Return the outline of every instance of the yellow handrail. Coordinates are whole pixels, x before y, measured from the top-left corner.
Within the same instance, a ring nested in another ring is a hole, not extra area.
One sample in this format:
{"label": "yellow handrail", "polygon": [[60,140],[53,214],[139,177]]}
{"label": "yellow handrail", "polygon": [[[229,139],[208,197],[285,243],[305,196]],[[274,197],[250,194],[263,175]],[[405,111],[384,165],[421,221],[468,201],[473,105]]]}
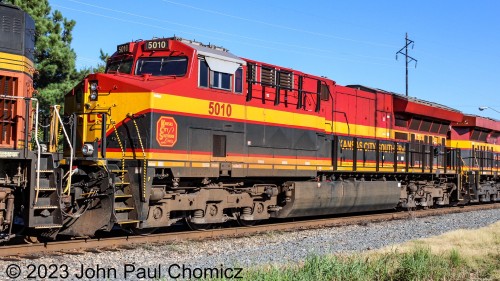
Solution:
{"label": "yellow handrail", "polygon": [[122,185],[124,183],[125,169],[125,152],[119,135],[114,121],[110,118],[110,122],[114,129],[114,131],[116,135],[118,143],[122,152],[122,157],[121,162],[122,166],[121,171],[122,175],[121,177],[121,181]]}
{"label": "yellow handrail", "polygon": [[143,197],[145,200],[146,196],[146,192],[147,176],[147,160],[144,147],[143,144],[140,132],[135,119],[133,117],[132,120],[133,122],[139,138],[139,143],[141,147],[143,156],[143,184],[142,189]]}
{"label": "yellow handrail", "polygon": [[68,178],[66,187],[63,192],[67,192],[68,196],[69,195],[71,191],[71,182],[72,174],[75,172],[72,170],[73,166],[73,160],[74,150],[73,148],[69,137],[64,126],[64,124],[61,117],[60,116],[59,112],[60,106],[58,105],[54,105],[54,112],[58,119],[66,140],[70,149],[70,161],[68,174]]}

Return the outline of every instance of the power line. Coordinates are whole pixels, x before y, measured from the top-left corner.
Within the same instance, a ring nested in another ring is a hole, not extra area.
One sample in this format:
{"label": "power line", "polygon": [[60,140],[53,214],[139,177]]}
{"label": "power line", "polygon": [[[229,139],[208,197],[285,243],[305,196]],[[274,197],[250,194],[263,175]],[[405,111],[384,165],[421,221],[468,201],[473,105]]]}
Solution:
{"label": "power line", "polygon": [[[91,4],[83,2],[76,0],[68,0],[68,1],[81,5],[91,6],[90,7],[104,10],[109,11],[147,20],[161,22],[197,30],[230,36],[261,42],[261,43],[281,45],[282,46],[302,49],[315,52],[316,51],[338,55],[341,53],[335,52],[330,49],[325,49],[315,48],[307,46],[302,46],[294,44],[290,44],[282,42],[266,40],[258,38],[246,36],[238,34],[229,33],[218,30],[203,28],[185,24],[152,17],[133,13],[116,9],[117,8],[109,8]],[[388,59],[380,57],[362,55],[351,53],[342,52],[343,54],[348,55],[371,59],[380,60],[388,60]],[[211,10],[207,10],[183,4],[179,4],[193,9],[198,9],[205,12],[212,12]],[[233,16],[226,14],[221,13],[214,11],[215,13],[230,17],[234,17]],[[169,3],[177,4],[176,2],[165,1]],[[246,19],[234,16],[238,19],[244,20]],[[277,28],[281,26],[276,25]]]}
{"label": "power line", "polygon": [[[406,64],[406,96],[408,96],[408,66],[411,61],[414,61],[415,63],[415,69],[418,61],[414,58],[408,55],[408,46],[411,44],[413,50],[414,42],[414,41],[409,39],[408,36],[408,34],[406,32],[405,41],[406,42],[405,46],[400,49],[396,54],[396,61],[398,58],[398,54],[401,54],[405,56]],[[401,51],[405,50],[405,52],[404,53]]]}
{"label": "power line", "polygon": [[[265,49],[276,50],[281,51],[286,50],[287,52],[318,57],[351,62],[379,65],[390,66],[390,65],[382,63],[362,61],[339,57],[342,54],[337,54],[328,50],[308,47],[274,41],[265,40],[261,39],[244,36],[192,26],[179,23],[132,13],[90,4],[81,2],[76,0],[68,0],[71,2],[96,8],[123,14],[137,18],[145,19],[149,21],[154,21],[167,23],[193,29],[220,34],[228,36],[232,36],[250,40],[280,45],[293,48],[278,48],[272,47],[268,44],[264,45],[260,45],[239,41],[238,43],[249,46],[257,47]],[[155,25],[142,21],[135,21],[112,16],[108,14],[106,15],[101,14],[91,11],[67,7],[56,4],[52,5],[62,9],[70,10],[119,21],[142,25],[175,32],[180,32],[172,29],[161,26]],[[206,37],[223,41],[233,41],[222,38],[219,38],[202,34],[185,31],[181,31],[185,33],[200,37]],[[344,55],[348,55],[365,58],[379,60],[386,60],[383,58],[347,53],[343,52]],[[317,51],[327,53],[336,54],[338,57],[334,57],[317,53]],[[311,52],[302,52],[294,50],[294,48],[304,49]]]}
{"label": "power line", "polygon": [[291,27],[272,23],[239,16],[228,14],[213,10],[201,8],[194,6],[176,2],[168,0],[161,0],[161,1],[175,5],[185,7],[191,9],[214,14],[235,19],[245,21],[256,23],[269,26],[280,29],[304,33],[317,36],[336,39],[358,43],[376,46],[385,47],[389,47],[391,48],[395,46],[382,43],[367,41],[357,40],[355,39],[338,36],[301,29]]}

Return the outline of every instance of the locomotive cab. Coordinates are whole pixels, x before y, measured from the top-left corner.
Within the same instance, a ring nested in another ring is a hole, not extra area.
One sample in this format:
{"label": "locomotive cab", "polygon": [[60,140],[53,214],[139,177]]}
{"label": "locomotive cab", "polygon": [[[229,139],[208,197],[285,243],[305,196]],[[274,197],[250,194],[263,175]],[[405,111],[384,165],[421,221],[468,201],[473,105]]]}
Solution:
{"label": "locomotive cab", "polygon": [[[171,68],[171,61],[176,61],[175,56],[171,56],[168,40],[163,40],[161,44],[156,42],[154,50],[149,49],[141,42],[131,42],[117,46],[117,50],[108,60],[106,65],[105,74],[92,74],[87,77],[65,96],[66,115],[74,114],[73,131],[74,156],[82,158],[106,158],[106,144],[101,141],[106,138],[106,132],[112,128],[111,124],[101,125],[106,122],[106,116],[117,124],[117,120],[123,120],[128,112],[124,113],[120,110],[126,111],[126,108],[117,108],[112,100],[139,100],[143,109],[151,108],[148,102],[153,89],[147,85],[154,79],[161,80],[162,85],[168,83],[164,78],[173,73],[166,70]],[[186,56],[181,58],[186,64],[181,71],[173,71],[178,79],[185,75],[187,64]],[[69,149],[65,155],[69,157]]]}
{"label": "locomotive cab", "polygon": [[[76,139],[74,151],[76,157],[106,158],[106,150],[121,159],[121,148],[114,131],[113,124],[119,131],[121,126],[134,120],[143,132],[135,132],[135,136],[126,137],[130,132],[123,132],[122,143],[124,151],[134,145],[138,149],[140,136],[145,137],[141,141],[144,149],[171,147],[176,143],[177,136],[154,136],[155,131],[161,133],[170,128],[158,130],[154,129],[162,112],[177,112],[179,106],[192,105],[193,97],[198,96],[197,92],[203,89],[209,90],[203,94],[211,95],[229,92],[239,94],[228,99],[242,98],[243,86],[243,67],[245,62],[223,49],[177,38],[166,38],[147,41],[139,41],[118,45],[117,50],[108,60],[104,74],[91,74],[66,95],[65,108],[67,115],[75,114],[74,134]],[[212,109],[218,113],[222,110],[226,115],[234,113],[228,105],[221,109],[218,104]],[[103,118],[109,118],[106,127],[101,126]],[[127,158],[134,158],[136,154],[125,152]],[[101,140],[109,136],[113,137],[103,144]],[[194,114],[198,108],[191,107]],[[86,149],[92,144],[93,150]],[[81,152],[84,147],[86,153]],[[161,139],[158,143],[155,139]]]}

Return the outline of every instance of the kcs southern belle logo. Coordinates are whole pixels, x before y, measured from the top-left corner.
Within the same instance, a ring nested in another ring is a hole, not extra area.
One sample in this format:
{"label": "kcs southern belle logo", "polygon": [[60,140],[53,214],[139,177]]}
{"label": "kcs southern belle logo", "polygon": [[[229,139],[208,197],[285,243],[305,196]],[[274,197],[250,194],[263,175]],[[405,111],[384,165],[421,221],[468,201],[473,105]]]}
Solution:
{"label": "kcs southern belle logo", "polygon": [[159,145],[163,147],[173,147],[177,141],[178,127],[176,122],[173,117],[162,116],[159,119],[156,126],[156,139]]}

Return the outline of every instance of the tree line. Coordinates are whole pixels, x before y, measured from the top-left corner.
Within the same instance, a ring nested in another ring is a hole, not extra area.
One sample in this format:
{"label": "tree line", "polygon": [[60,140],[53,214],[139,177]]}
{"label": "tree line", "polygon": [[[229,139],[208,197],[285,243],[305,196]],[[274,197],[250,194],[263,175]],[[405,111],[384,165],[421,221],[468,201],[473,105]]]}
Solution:
{"label": "tree line", "polygon": [[[76,70],[76,53],[71,47],[73,29],[76,23],[74,20],[69,20],[63,16],[61,12],[57,10],[52,11],[48,0],[6,0],[5,2],[10,3],[19,7],[30,15],[35,22],[35,41],[34,60],[36,71],[34,77],[34,86],[37,91],[36,96],[40,102],[43,111],[47,112],[50,106],[56,104],[62,104],[64,101],[64,95],[76,85],[82,79],[91,72],[90,68]],[[94,68],[94,72],[103,72],[108,55],[101,50],[100,57],[103,62],[98,65]]]}

